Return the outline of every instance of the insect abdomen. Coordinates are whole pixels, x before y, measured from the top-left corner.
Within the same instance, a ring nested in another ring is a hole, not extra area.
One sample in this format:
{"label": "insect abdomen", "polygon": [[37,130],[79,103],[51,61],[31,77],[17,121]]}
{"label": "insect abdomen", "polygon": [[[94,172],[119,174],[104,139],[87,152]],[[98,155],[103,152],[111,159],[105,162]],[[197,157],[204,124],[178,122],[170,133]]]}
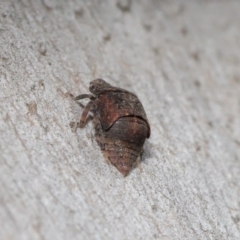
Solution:
{"label": "insect abdomen", "polygon": [[133,116],[129,116],[125,117],[121,117],[111,126],[111,128],[99,134],[97,138],[99,144],[106,158],[125,176],[127,175],[136,164],[138,158],[142,150],[143,145],[148,134],[148,127],[145,121],[137,117]]}

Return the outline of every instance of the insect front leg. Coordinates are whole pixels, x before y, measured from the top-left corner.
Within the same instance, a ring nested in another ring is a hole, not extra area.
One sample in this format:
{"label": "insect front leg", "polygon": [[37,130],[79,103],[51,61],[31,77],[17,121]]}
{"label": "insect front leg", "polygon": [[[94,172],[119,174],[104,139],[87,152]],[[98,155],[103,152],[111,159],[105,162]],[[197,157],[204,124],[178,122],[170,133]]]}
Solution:
{"label": "insect front leg", "polygon": [[91,100],[95,100],[95,97],[93,95],[89,94],[82,94],[77,96],[73,99],[77,101],[78,100],[84,99],[85,98],[89,98]]}
{"label": "insect front leg", "polygon": [[84,109],[84,110],[81,117],[79,127],[82,128],[84,127],[87,121],[87,119],[89,111],[92,111],[94,107],[94,101],[92,101],[88,102],[88,103]]}
{"label": "insect front leg", "polygon": [[96,98],[94,95],[90,94],[82,94],[80,95],[79,95],[75,97],[74,98],[75,102],[76,101],[83,99],[88,98],[91,100],[84,108],[84,110],[81,117],[80,122],[78,127],[83,128],[85,125],[87,121],[88,113],[88,112],[92,110],[94,105],[93,103]]}

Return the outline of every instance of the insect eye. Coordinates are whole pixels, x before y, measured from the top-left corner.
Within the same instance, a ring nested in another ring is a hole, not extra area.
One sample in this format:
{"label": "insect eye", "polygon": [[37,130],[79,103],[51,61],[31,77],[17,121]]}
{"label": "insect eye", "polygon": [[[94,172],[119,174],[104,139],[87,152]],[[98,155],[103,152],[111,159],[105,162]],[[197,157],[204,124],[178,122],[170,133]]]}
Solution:
{"label": "insect eye", "polygon": [[90,91],[95,91],[96,89],[95,85],[91,85],[90,87]]}

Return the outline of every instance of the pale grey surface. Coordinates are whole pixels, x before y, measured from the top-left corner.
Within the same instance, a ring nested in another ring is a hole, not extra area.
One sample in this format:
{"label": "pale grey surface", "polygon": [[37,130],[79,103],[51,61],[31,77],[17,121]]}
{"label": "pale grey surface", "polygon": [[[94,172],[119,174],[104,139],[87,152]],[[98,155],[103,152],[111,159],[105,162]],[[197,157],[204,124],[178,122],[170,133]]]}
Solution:
{"label": "pale grey surface", "polygon": [[[90,1],[28,0],[16,1],[0,0],[0,152],[0,240],[23,239],[162,239],[240,239],[240,13],[240,1],[118,1]],[[146,144],[144,162],[127,177],[123,178],[115,168],[106,164],[93,136],[94,132],[91,122],[85,129],[72,133],[68,123],[81,117],[82,109],[67,96],[68,91],[75,95],[88,92],[88,82],[100,76],[115,85],[137,93],[145,107],[152,129],[152,136]]]}

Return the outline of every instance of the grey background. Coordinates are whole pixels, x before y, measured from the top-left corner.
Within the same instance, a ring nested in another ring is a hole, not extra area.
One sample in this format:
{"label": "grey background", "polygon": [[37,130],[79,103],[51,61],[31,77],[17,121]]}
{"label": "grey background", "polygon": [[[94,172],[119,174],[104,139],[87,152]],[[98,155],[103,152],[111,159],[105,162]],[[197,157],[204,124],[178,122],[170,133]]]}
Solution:
{"label": "grey background", "polygon": [[[26,0],[16,1],[0,0],[0,172],[0,239],[142,239],[240,239],[240,46],[240,1],[153,1],[102,1]],[[152,130],[151,138],[145,144],[144,161],[125,178],[111,165],[107,165],[94,139],[94,132],[92,123],[74,133],[69,126],[69,122],[78,120],[83,110],[67,94],[87,93],[89,82],[99,76],[112,84],[137,93],[146,110]]]}

